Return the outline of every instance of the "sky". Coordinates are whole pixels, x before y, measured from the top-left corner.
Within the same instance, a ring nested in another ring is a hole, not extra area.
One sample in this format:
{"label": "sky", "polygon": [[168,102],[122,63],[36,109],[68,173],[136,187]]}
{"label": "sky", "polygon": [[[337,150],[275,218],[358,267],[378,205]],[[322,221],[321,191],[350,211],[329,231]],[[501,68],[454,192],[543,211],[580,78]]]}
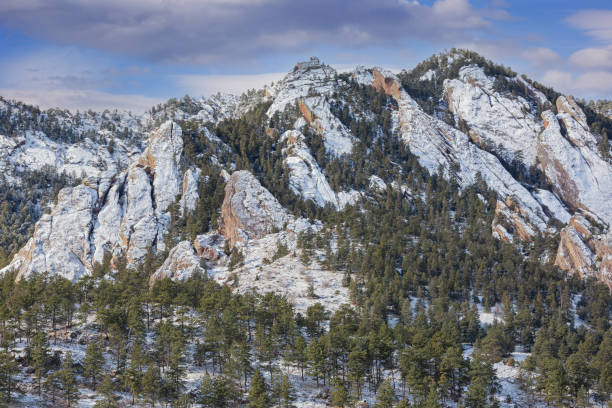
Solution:
{"label": "sky", "polygon": [[74,110],[115,108],[141,112],[160,102],[187,94],[197,97],[219,92],[239,93],[278,80],[298,62],[314,56],[341,71],[357,65],[379,66],[394,70],[409,69],[431,55],[454,47],[468,48],[560,91],[586,99],[612,99],[612,1],[526,0],[241,0],[1,0],[0,8],[0,95],[46,108],[57,107]]}

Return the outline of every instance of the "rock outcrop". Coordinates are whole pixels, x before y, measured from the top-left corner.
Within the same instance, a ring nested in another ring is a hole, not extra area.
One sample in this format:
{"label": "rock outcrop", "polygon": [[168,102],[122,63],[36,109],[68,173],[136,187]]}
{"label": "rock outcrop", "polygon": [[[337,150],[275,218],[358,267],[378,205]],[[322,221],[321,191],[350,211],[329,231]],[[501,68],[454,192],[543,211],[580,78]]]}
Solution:
{"label": "rock outcrop", "polygon": [[179,203],[181,216],[187,214],[195,209],[199,199],[198,183],[200,178],[201,173],[201,169],[188,169],[185,173],[183,177],[181,198]]}
{"label": "rock outcrop", "polygon": [[213,232],[211,233],[197,236],[194,241],[193,244],[195,251],[200,257],[206,261],[211,261],[215,262],[220,261],[226,261],[227,256],[222,249],[225,245],[225,237],[217,233]]}
{"label": "rock outcrop", "polygon": [[523,232],[547,230],[548,217],[542,207],[526,188],[516,181],[495,156],[481,149],[469,140],[468,136],[440,120],[426,114],[412,98],[401,87],[398,80],[393,74],[373,69],[374,86],[395,98],[398,104],[398,109],[393,116],[399,133],[404,141],[418,158],[420,164],[434,174],[441,168],[445,177],[456,177],[460,185],[465,186],[472,184],[480,177],[496,192],[502,201],[511,198],[519,208],[519,212],[524,222],[529,228],[524,228]]}
{"label": "rock outcrop", "polygon": [[600,226],[594,224],[593,220],[589,221],[585,215],[579,213],[574,215],[567,226],[561,231],[560,242],[555,261],[555,264],[562,269],[576,273],[583,277],[594,277],[606,284],[612,291],[612,234],[608,233],[602,233]]}
{"label": "rock outcrop", "polygon": [[98,198],[95,190],[85,185],[81,185],[74,188],[60,190],[58,197],[58,202],[51,214],[46,214],[37,222],[33,236],[14,258],[13,262],[5,269],[15,269],[18,273],[16,278],[20,279],[33,274],[58,271],[65,277],[72,280],[91,270],[91,263],[92,249],[90,237],[93,226],[92,213]]}
{"label": "rock outcrop", "polygon": [[[459,119],[465,122],[469,128],[468,134],[473,142],[484,148],[498,150],[498,146],[502,146],[505,152],[497,151],[510,161],[516,156],[520,156],[527,166],[536,165],[536,141],[542,127],[530,102],[522,97],[505,96],[496,91],[494,84],[494,78],[487,77],[481,67],[473,65],[460,68],[458,79],[444,80],[444,95],[450,110]],[[546,99],[542,94],[541,98]]]}
{"label": "rock outcrop", "polygon": [[532,227],[525,221],[525,216],[521,213],[521,209],[511,197],[507,197],[505,201],[497,200],[494,219],[492,225],[493,235],[506,242],[514,242],[514,233],[522,240],[528,239],[534,236],[536,233]]}
{"label": "rock outcrop", "polygon": [[175,280],[184,280],[192,276],[198,272],[204,272],[204,268],[201,265],[201,259],[195,252],[191,242],[187,241],[182,241],[169,251],[168,256],[160,268],[153,273],[150,278],[150,284],[157,280],[168,278]]}
{"label": "rock outcrop", "polygon": [[221,232],[226,238],[230,246],[245,242],[251,239],[257,239],[271,233],[280,231],[292,218],[269,191],[263,187],[251,173],[245,170],[233,172],[225,187],[225,197],[222,205],[221,220]]}
{"label": "rock outcrop", "polygon": [[545,128],[538,138],[537,151],[541,168],[557,194],[575,213],[561,232],[561,241],[557,252],[556,263],[562,269],[585,276],[595,276],[612,288],[612,238],[610,230],[612,223],[612,165],[600,156],[595,137],[590,133],[585,114],[571,97],[560,96],[556,102],[558,114],[548,111],[541,113]]}
{"label": "rock outcrop", "polygon": [[95,262],[101,262],[106,251],[115,256],[124,256],[130,266],[134,266],[143,259],[149,249],[158,250],[164,249],[162,237],[166,230],[169,219],[168,208],[180,192],[181,180],[180,158],[183,145],[180,126],[169,120],[151,133],[148,146],[139,158],[127,170],[114,174],[111,170],[98,176],[86,179],[82,185],[62,189],[58,196],[58,202],[51,213],[42,217],[36,224],[34,235],[1,273],[10,270],[17,270],[19,279],[35,273],[57,274],[74,281],[84,274],[90,273]]}
{"label": "rock outcrop", "polygon": [[288,130],[281,136],[281,140],[287,141],[288,146],[282,151],[285,156],[284,162],[289,171],[289,185],[293,192],[300,196],[305,200],[311,200],[321,208],[328,204],[336,208],[341,209],[348,205],[353,204],[358,201],[361,196],[359,192],[353,191],[336,193],[329,184],[325,175],[312,155],[304,142],[304,135],[300,132],[296,130]]}

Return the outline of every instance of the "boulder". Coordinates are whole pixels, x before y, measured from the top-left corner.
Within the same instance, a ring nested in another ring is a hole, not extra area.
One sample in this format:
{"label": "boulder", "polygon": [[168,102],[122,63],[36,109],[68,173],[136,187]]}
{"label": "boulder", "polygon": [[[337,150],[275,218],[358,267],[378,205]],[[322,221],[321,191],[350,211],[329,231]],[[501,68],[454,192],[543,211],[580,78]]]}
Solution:
{"label": "boulder", "polygon": [[255,177],[249,171],[236,171],[230,177],[225,187],[225,196],[222,206],[220,230],[232,247],[238,243],[242,243],[252,239],[258,239],[268,234],[282,230],[287,222],[289,222],[292,218],[269,191],[263,187]]}
{"label": "boulder", "polygon": [[582,278],[592,276],[604,283],[612,290],[612,233],[602,233],[600,224],[590,216],[578,212],[570,219],[570,223],[560,232],[560,243],[556,254],[555,265],[566,271],[579,274]]}
{"label": "boulder", "polygon": [[157,280],[168,278],[175,280],[184,280],[190,277],[197,272],[203,272],[205,268],[202,268],[200,258],[195,252],[191,242],[187,241],[182,241],[169,251],[168,256],[162,265],[150,278],[151,283]]}

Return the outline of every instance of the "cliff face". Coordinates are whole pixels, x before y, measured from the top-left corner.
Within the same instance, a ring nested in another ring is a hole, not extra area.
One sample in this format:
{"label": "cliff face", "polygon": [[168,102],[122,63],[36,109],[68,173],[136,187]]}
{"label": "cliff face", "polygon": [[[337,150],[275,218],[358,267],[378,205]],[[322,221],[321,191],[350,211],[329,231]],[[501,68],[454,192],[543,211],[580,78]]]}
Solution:
{"label": "cliff face", "polygon": [[511,218],[520,217],[520,221],[513,222],[524,237],[531,237],[538,231],[546,231],[549,219],[541,205],[529,192],[525,187],[515,180],[494,155],[483,150],[470,141],[467,135],[434,117],[427,115],[399,84],[398,79],[389,73],[384,73],[375,69],[373,72],[374,84],[377,88],[395,98],[399,107],[395,115],[397,130],[403,140],[418,157],[421,164],[434,174],[441,167],[446,177],[456,176],[460,184],[466,186],[474,183],[479,176],[496,192],[502,201],[513,200],[518,209]]}
{"label": "cliff face", "polygon": [[[539,136],[537,146],[539,163],[554,191],[575,213],[561,233],[561,242],[557,253],[556,264],[563,269],[584,276],[595,276],[612,288],[611,258],[612,242],[610,227],[612,223],[612,164],[601,157],[597,149],[597,140],[590,132],[583,112],[571,98],[559,97],[557,101],[558,115],[546,110],[542,115],[545,128]],[[597,222],[591,222],[588,218]]]}
{"label": "cliff face", "polygon": [[221,231],[231,247],[239,243],[244,243],[250,239],[259,239],[268,234],[282,230],[292,218],[269,191],[263,187],[255,177],[248,171],[237,171],[232,174],[225,187],[225,197],[221,209]]}
{"label": "cliff face", "polygon": [[183,144],[180,127],[170,120],[150,134],[148,147],[128,169],[114,174],[109,170],[100,176],[86,179],[83,185],[62,189],[58,196],[58,201],[51,214],[42,216],[36,225],[34,235],[3,271],[14,269],[18,270],[18,279],[34,273],[52,272],[74,281],[84,274],[90,273],[95,262],[102,262],[105,253],[109,252],[114,256],[125,256],[129,265],[137,265],[151,247],[156,251],[163,248],[162,236],[165,232],[169,221],[168,208],[180,191],[182,170],[179,163]]}
{"label": "cliff face", "polygon": [[[502,81],[486,74],[486,68],[469,62],[453,71],[453,76],[436,83],[436,109],[445,111],[428,114],[396,75],[383,69],[359,67],[348,73],[340,73],[315,58],[299,64],[279,82],[241,97],[226,95],[169,103],[164,111],[154,111],[140,119],[117,114],[102,126],[104,114],[90,117],[79,132],[96,126],[96,137],[71,144],[61,143],[33,130],[14,137],[0,135],[0,169],[36,169],[39,162],[84,175],[83,184],[61,190],[53,210],[39,219],[32,237],[2,272],[17,268],[20,277],[43,272],[56,273],[73,280],[92,271],[95,262],[102,262],[105,252],[116,258],[124,256],[130,266],[137,266],[150,248],[155,252],[170,250],[168,260],[155,276],[181,279],[205,267],[222,268],[227,259],[223,246],[236,247],[254,255],[254,246],[271,237],[283,236],[298,222],[249,171],[236,171],[237,148],[217,137],[214,127],[222,120],[240,117],[262,101],[268,103],[265,135],[280,156],[289,189],[302,200],[311,200],[316,206],[340,209],[391,189],[401,190],[407,200],[424,195],[387,175],[395,162],[378,174],[368,174],[351,187],[341,187],[336,175],[327,172],[335,160],[351,160],[359,140],[356,129],[363,120],[373,123],[376,114],[369,98],[358,97],[379,91],[395,101],[384,107],[391,119],[388,133],[372,127],[373,143],[388,144],[385,136],[404,144],[430,174],[440,172],[463,188],[481,180],[496,193],[497,201],[492,227],[494,236],[508,242],[531,239],[538,234],[562,234],[555,262],[563,269],[610,283],[612,203],[612,164],[599,153],[601,136],[593,133],[579,104],[570,97],[561,96],[553,102],[521,77],[507,77]],[[168,230],[171,206],[176,203],[179,218],[197,209],[200,188],[204,179],[200,170],[186,164],[182,132],[177,122],[185,120],[196,124],[199,137],[207,140],[207,162],[226,177],[225,196],[220,212],[220,229],[165,249],[163,236]],[[512,162],[541,171],[543,182],[524,181],[506,163]],[[134,138],[118,138],[104,128],[133,128]],[[431,70],[421,76],[421,81],[437,80],[438,73]],[[322,143],[315,151],[311,145],[314,134]],[[113,146],[97,141],[105,137],[113,140]],[[20,179],[9,174],[9,181],[17,185]],[[504,82],[513,86],[513,92],[499,85]],[[154,127],[146,138],[137,136]]]}

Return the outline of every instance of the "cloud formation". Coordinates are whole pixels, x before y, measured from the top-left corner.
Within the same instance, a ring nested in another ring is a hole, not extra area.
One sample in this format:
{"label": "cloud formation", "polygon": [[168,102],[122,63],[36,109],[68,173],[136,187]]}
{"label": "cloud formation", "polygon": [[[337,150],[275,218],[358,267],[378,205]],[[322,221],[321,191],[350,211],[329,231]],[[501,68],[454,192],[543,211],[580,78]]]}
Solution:
{"label": "cloud formation", "polygon": [[179,75],[175,76],[179,89],[183,92],[190,95],[207,96],[219,92],[239,95],[250,89],[259,89],[266,85],[276,81],[284,77],[287,73],[268,73],[264,74],[242,75]]}
{"label": "cloud formation", "polygon": [[581,30],[584,30],[588,35],[597,40],[610,43],[612,42],[612,10],[583,10],[572,15],[567,18],[566,21],[569,25]]}
{"label": "cloud formation", "polygon": [[595,68],[612,69],[612,46],[606,46],[608,47],[592,48],[584,48],[572,54],[569,58],[569,62],[578,67],[583,68]]}
{"label": "cloud formation", "polygon": [[153,106],[163,101],[157,98],[150,98],[145,96],[133,94],[115,94],[94,90],[90,90],[61,88],[42,91],[34,89],[20,89],[0,88],[0,95],[8,99],[14,99],[29,104],[38,106],[43,109],[54,108],[58,107],[74,111],[78,110],[83,111],[90,109],[95,111],[112,110],[116,109],[118,110],[131,111],[135,113],[143,113]]}
{"label": "cloud formation", "polygon": [[407,37],[430,41],[469,40],[473,32],[489,29],[492,19],[507,18],[507,13],[500,9],[476,9],[466,0],[437,0],[430,6],[404,0],[354,0],[349,3],[325,0],[298,1],[288,0],[163,0],[58,0],[51,2],[40,0],[3,0],[0,4],[0,22],[4,25],[57,43],[81,46],[145,58],[152,61],[202,63],[209,63],[256,56],[261,53],[297,50],[320,44],[348,47],[396,43]]}
{"label": "cloud formation", "polygon": [[74,110],[84,110],[89,109],[98,110],[113,109],[130,110],[134,112],[143,112],[161,101],[161,98],[152,98],[129,92],[116,94],[103,89],[115,87],[120,88],[125,77],[131,75],[147,75],[152,71],[145,67],[129,66],[124,69],[112,68],[107,67],[109,62],[88,53],[83,53],[71,47],[53,47],[44,51],[23,55],[17,58],[0,62],[0,95],[7,98],[19,100],[30,104],[37,105],[44,109],[58,107]]}

